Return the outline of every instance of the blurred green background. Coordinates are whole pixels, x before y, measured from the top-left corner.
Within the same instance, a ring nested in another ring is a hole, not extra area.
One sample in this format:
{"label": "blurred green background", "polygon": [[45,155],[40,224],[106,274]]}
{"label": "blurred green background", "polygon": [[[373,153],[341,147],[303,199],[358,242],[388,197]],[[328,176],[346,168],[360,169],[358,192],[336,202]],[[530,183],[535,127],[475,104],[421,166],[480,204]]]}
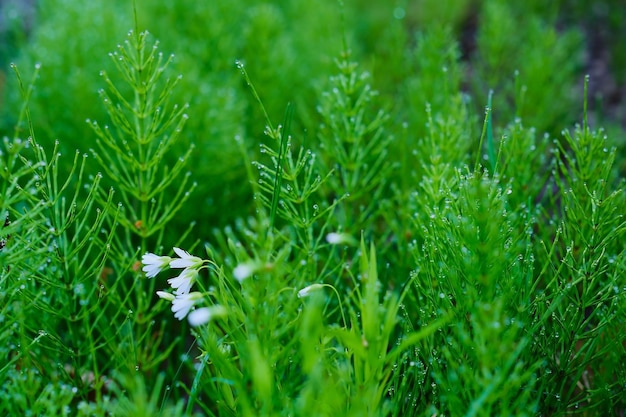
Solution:
{"label": "blurred green background", "polygon": [[[581,120],[583,76],[590,73],[592,122],[605,124],[618,146],[623,140],[626,49],[619,46],[626,42],[626,9],[619,0],[587,1],[574,0],[513,2],[500,0],[353,0],[279,1],[181,0],[177,2],[136,0],[138,29],[150,31],[164,54],[176,54],[169,76],[184,75],[172,101],[191,104],[183,142],[170,156],[174,161],[191,142],[196,146],[189,169],[200,186],[174,223],[181,226],[197,219],[198,238],[248,212],[252,206],[241,154],[233,138],[240,134],[251,153],[257,152],[266,124],[235,64],[236,59],[243,62],[275,124],[281,121],[288,101],[297,104],[293,130],[296,140],[314,141],[319,128],[318,99],[346,43],[352,59],[372,74],[372,86],[380,92],[376,106],[388,109],[393,116],[388,128],[393,136],[403,136],[403,123],[409,122],[409,137],[419,139],[425,126],[424,100],[437,106],[437,90],[419,75],[418,58],[420,34],[444,26],[450,31],[449,45],[442,45],[442,56],[453,44],[459,44],[460,85],[480,124],[489,89],[494,91],[494,119],[503,125],[517,118],[557,138],[562,128]],[[64,152],[86,151],[94,145],[94,134],[84,120],[108,120],[97,91],[105,85],[99,74],[102,69],[113,72],[108,55],[135,25],[131,0],[97,0],[86,2],[67,0],[1,1],[0,86],[0,134],[12,136],[22,100],[8,63],[15,62],[26,80],[37,62],[42,66],[30,105],[38,142],[46,146],[58,139]]]}

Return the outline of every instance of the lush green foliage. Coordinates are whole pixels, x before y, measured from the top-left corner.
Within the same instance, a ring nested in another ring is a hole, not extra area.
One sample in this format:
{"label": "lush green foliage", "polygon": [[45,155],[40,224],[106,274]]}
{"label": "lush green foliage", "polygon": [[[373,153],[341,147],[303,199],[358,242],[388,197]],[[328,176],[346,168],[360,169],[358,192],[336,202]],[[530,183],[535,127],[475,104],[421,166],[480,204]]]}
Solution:
{"label": "lush green foliage", "polygon": [[[583,77],[588,51],[584,29],[619,4],[606,0],[587,17],[583,2],[434,1],[240,2],[92,1],[40,0],[33,26],[25,33],[16,18],[23,10],[2,9],[2,29],[11,41],[0,52],[4,68],[1,121],[0,178],[0,414],[43,416],[235,416],[366,416],[618,415],[626,411],[626,307],[623,131],[608,113],[595,113],[594,80]],[[620,23],[610,20],[611,49],[620,44]],[[616,52],[611,78],[623,79],[622,57]],[[593,123],[606,120],[608,134]]]}

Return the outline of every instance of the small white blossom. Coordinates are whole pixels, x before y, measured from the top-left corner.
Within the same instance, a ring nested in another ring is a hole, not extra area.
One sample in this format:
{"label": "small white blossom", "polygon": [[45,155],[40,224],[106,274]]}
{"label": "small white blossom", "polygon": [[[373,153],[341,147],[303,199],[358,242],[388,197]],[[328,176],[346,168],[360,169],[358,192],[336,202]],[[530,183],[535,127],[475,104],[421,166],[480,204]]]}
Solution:
{"label": "small white blossom", "polygon": [[145,253],[142,258],[142,264],[144,264],[143,270],[148,278],[152,278],[168,266],[172,258],[165,256],[159,256],[152,253]]}
{"label": "small white blossom", "polygon": [[315,291],[324,287],[324,285],[320,284],[312,284],[298,291],[298,297],[301,298],[309,296],[312,291]]}
{"label": "small white blossom", "polygon": [[259,261],[249,260],[249,261],[239,264],[235,267],[233,271],[233,275],[237,281],[242,282],[251,276],[255,273],[261,270],[269,270],[274,266],[270,263],[263,263]]}
{"label": "small white blossom", "polygon": [[226,309],[220,305],[215,305],[213,306],[200,308],[190,312],[188,316],[188,320],[191,326],[199,326],[207,323],[213,319],[219,317],[225,316],[227,313]]}
{"label": "small white blossom", "polygon": [[340,233],[332,232],[326,235],[326,241],[330,244],[334,245],[343,244],[348,244],[352,245],[356,243],[355,239],[350,235],[345,233]]}
{"label": "small white blossom", "polygon": [[189,312],[196,302],[202,299],[203,295],[199,292],[192,292],[185,294],[179,294],[173,299],[171,309],[174,314],[175,318],[181,320],[188,315]]}
{"label": "small white blossom", "polygon": [[172,301],[175,299],[175,295],[171,293],[163,291],[156,291],[156,293],[159,297],[168,301]]}
{"label": "small white blossom", "polygon": [[174,252],[180,257],[177,259],[173,259],[169,264],[170,268],[196,268],[202,265],[203,261],[201,258],[194,256],[190,255],[188,252],[183,250],[179,248],[174,247]]}
{"label": "small white blossom", "polygon": [[233,271],[234,276],[240,283],[244,280],[251,276],[255,271],[255,265],[251,263],[245,263],[237,265]]}
{"label": "small white blossom", "polygon": [[190,291],[198,276],[198,271],[195,269],[187,268],[182,271],[180,275],[176,277],[168,279],[167,283],[168,282],[173,289],[176,289],[176,295],[186,294]]}

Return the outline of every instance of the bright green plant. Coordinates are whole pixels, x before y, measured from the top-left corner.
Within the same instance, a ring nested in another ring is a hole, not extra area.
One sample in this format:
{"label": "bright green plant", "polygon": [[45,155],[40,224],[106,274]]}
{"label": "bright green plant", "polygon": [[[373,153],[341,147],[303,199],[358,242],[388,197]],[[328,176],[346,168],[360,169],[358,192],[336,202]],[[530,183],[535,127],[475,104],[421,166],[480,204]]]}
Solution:
{"label": "bright green plant", "polygon": [[[618,404],[623,404],[623,384],[626,368],[619,358],[624,355],[623,315],[621,295],[624,285],[619,271],[624,249],[620,242],[626,227],[620,208],[624,205],[623,180],[616,181],[612,173],[616,149],[609,149],[603,130],[591,131],[586,118],[581,126],[577,126],[574,132],[565,131],[564,136],[568,149],[559,146],[557,163],[561,218],[556,231],[557,241],[544,262],[548,271],[552,270],[552,279],[543,282],[541,300],[562,297],[548,320],[541,324],[541,333],[549,336],[536,343],[540,350],[559,353],[547,356],[546,379],[554,383],[556,394],[542,397],[543,409],[559,412],[584,408],[597,409],[604,413],[615,411]],[[538,311],[545,311],[542,303],[537,303]],[[605,370],[599,375],[594,374],[600,369]]]}
{"label": "bright green plant", "polygon": [[380,198],[385,190],[385,182],[395,165],[388,160],[388,147],[392,139],[384,129],[384,125],[388,117],[385,111],[372,109],[372,102],[377,94],[367,81],[369,74],[357,70],[357,63],[349,61],[348,52],[344,52],[343,56],[337,63],[339,74],[330,78],[329,89],[321,95],[319,109],[322,119],[322,123],[319,133],[320,162],[327,171],[334,171],[333,175],[329,177],[327,194],[346,195],[346,202],[335,215],[339,224],[352,224],[349,233],[357,233],[367,227],[385,206],[380,204]]}
{"label": "bright green plant", "polygon": [[[9,50],[21,68],[36,68],[28,84],[18,74],[4,79],[0,158],[0,415],[344,416],[619,415],[624,413],[626,309],[621,129],[615,122],[607,132],[592,126],[618,109],[598,116],[585,107],[581,126],[569,127],[579,116],[580,63],[589,64],[582,29],[603,13],[594,8],[582,24],[570,22],[587,7],[574,1],[509,3],[499,0],[449,2],[283,1],[146,2],[41,0],[38,23]],[[134,23],[134,29],[106,60],[112,41]],[[138,27],[149,27],[159,44]]]}
{"label": "bright green plant", "polygon": [[[154,299],[144,294],[154,294],[154,283],[138,274],[139,266],[134,260],[147,251],[148,244],[160,247],[171,221],[185,205],[196,185],[190,182],[190,172],[184,172],[193,148],[193,144],[171,165],[166,157],[179,140],[187,118],[187,105],[171,104],[169,100],[181,76],[171,78],[166,71],[173,56],[165,57],[158,49],[158,43],[148,45],[148,33],[131,31],[126,42],[110,55],[117,69],[115,76],[102,70],[101,74],[107,87],[99,91],[110,119],[110,125],[88,120],[96,136],[96,146],[92,153],[116,191],[120,204],[120,215],[112,221],[121,226],[118,233],[113,235],[112,272],[119,296],[120,309],[134,317],[126,323],[128,327],[118,334],[120,340],[119,353],[130,348],[134,353],[129,359],[131,368],[140,368],[149,371],[171,352],[173,345],[165,347],[161,343],[166,335],[163,321],[157,328],[154,321],[160,311],[153,308]],[[184,232],[177,237],[181,241],[186,237]],[[122,81],[112,81],[119,77]]]}
{"label": "bright green plant", "polygon": [[[65,179],[59,170],[61,154],[55,146],[50,157],[37,141],[31,126],[29,142],[23,144],[16,135],[12,141],[6,140],[8,155],[2,166],[5,187],[3,191],[2,208],[8,228],[2,250],[1,277],[7,288],[15,288],[13,295],[8,299],[6,315],[14,324],[8,336],[16,342],[9,345],[9,364],[3,368],[13,383],[5,384],[7,399],[23,390],[20,396],[23,400],[15,402],[3,401],[7,414],[20,414],[25,410],[46,408],[46,401],[58,402],[59,411],[76,395],[84,395],[93,390],[99,399],[104,383],[100,369],[102,362],[98,354],[106,336],[106,331],[102,333],[93,330],[101,328],[111,331],[109,317],[105,317],[108,301],[102,298],[104,287],[101,280],[104,264],[110,248],[112,233],[103,228],[106,215],[116,216],[111,206],[111,194],[99,204],[96,199],[99,189],[100,175],[88,181],[84,178],[83,170],[87,156],[76,151],[70,172]],[[53,382],[63,388],[58,394],[58,398],[45,387],[39,371],[32,373],[36,369],[54,370]],[[25,102],[21,115],[32,127],[27,105],[33,85],[23,86],[19,72],[15,69]],[[13,375],[20,368],[27,369],[26,374]],[[64,384],[75,385],[71,391]],[[37,387],[45,391],[41,397]]]}
{"label": "bright green plant", "polygon": [[[269,415],[294,413],[312,415],[326,415],[330,410],[346,415],[383,415],[390,404],[385,399],[395,361],[410,347],[435,330],[441,323],[435,323],[419,332],[411,332],[401,337],[397,331],[400,296],[389,292],[381,300],[375,249],[372,245],[369,255],[363,242],[358,253],[358,276],[346,271],[352,282],[348,289],[340,283],[315,282],[316,278],[342,274],[345,254],[337,259],[335,250],[328,251],[329,246],[355,242],[344,234],[331,233],[326,236],[327,244],[320,244],[322,230],[313,227],[315,221],[331,216],[333,205],[324,210],[311,212],[307,207],[323,177],[310,175],[313,164],[308,152],[291,150],[288,124],[275,129],[268,120],[268,136],[278,149],[264,145],[261,152],[270,155],[271,166],[255,164],[259,169],[259,189],[262,205],[259,212],[260,219],[240,229],[251,245],[247,248],[227,230],[220,252],[229,256],[221,261],[214,249],[207,252],[217,260],[203,260],[175,248],[180,259],[150,254],[143,257],[144,268],[152,276],[167,267],[185,267],[178,278],[168,281],[175,292],[159,292],[159,296],[171,302],[176,317],[181,319],[188,315],[191,324],[198,327],[196,335],[203,350],[200,368],[190,392],[190,407],[200,392],[205,392],[215,406],[203,408],[207,414]],[[229,273],[216,262],[233,265],[232,256],[238,263]],[[325,303],[318,293],[326,291],[333,296]],[[302,301],[310,297],[312,301],[301,314]],[[211,284],[203,283],[205,266]],[[276,221],[279,215],[287,224],[282,228]],[[293,403],[288,400],[301,394],[301,401]],[[328,371],[332,376],[333,384],[327,387]],[[298,266],[294,269],[285,268],[290,263]],[[200,291],[190,291],[196,283]],[[240,64],[246,80],[251,82]],[[346,204],[344,200],[332,205]],[[297,372],[302,367],[307,373]],[[397,337],[398,345],[392,348]],[[215,320],[215,325],[205,326]]]}
{"label": "bright green plant", "polygon": [[[183,172],[194,144],[171,166],[164,161],[164,157],[178,141],[188,116],[185,112],[188,106],[171,105],[169,101],[172,91],[181,77],[162,79],[172,56],[166,59],[158,49],[158,42],[151,47],[147,43],[148,32],[137,33],[131,32],[124,46],[120,46],[111,56],[119,74],[132,92],[126,95],[117,87],[105,71],[100,72],[108,87],[99,91],[112,124],[102,126],[96,121],[88,120],[96,135],[96,149],[92,153],[100,164],[105,174],[116,186],[123,209],[122,216],[118,219],[125,232],[116,244],[119,251],[127,258],[137,246],[145,250],[147,239],[152,237],[157,247],[161,243],[166,226],[182,207],[195,187],[195,183],[188,184],[190,175]],[[173,197],[165,201],[164,196],[175,181],[177,186]]]}

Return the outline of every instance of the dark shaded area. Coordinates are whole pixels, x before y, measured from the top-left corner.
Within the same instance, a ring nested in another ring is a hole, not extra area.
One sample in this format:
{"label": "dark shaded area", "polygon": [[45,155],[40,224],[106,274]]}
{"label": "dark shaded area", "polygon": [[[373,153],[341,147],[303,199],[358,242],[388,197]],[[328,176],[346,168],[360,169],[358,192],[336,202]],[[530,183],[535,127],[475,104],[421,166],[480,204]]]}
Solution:
{"label": "dark shaded area", "polygon": [[[626,50],[623,45],[626,40],[626,4],[620,1],[610,0],[587,2],[576,0],[563,0],[553,4],[553,10],[544,10],[547,20],[553,20],[559,32],[574,28],[582,33],[585,41],[585,48],[583,52],[583,74],[590,76],[589,93],[590,122],[599,125],[607,123],[615,123],[626,129]],[[471,8],[459,28],[459,45],[461,52],[461,59],[467,64],[471,63],[477,51],[476,35],[478,30],[480,9],[478,6]],[[582,96],[583,81],[578,85]],[[468,72],[472,73],[472,68],[468,64]]]}

